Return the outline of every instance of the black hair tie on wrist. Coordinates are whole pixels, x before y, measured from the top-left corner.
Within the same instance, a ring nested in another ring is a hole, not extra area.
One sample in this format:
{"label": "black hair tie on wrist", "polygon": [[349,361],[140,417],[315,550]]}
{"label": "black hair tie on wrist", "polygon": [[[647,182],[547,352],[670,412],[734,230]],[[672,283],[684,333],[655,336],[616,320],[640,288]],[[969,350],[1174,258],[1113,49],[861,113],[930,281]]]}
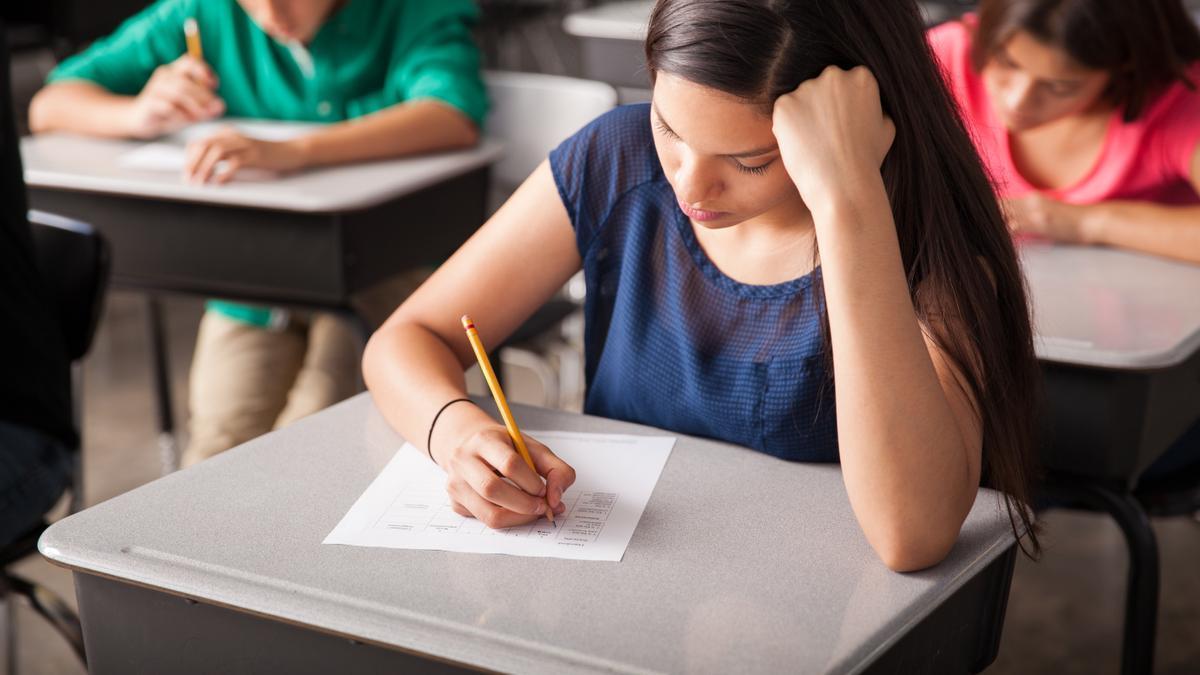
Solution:
{"label": "black hair tie on wrist", "polygon": [[427,439],[427,452],[431,461],[437,464],[432,455],[431,443],[433,431],[440,416],[444,411],[452,405],[459,402],[464,402],[471,403],[472,401],[468,398],[459,398],[450,401],[444,404],[435,415],[431,423]]}

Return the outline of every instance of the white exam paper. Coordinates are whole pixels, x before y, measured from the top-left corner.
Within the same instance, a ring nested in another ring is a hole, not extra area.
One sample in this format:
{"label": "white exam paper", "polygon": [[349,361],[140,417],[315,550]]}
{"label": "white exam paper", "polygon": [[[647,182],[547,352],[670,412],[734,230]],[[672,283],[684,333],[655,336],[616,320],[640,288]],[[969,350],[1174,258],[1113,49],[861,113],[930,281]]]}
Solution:
{"label": "white exam paper", "polygon": [[543,519],[528,525],[500,530],[489,529],[477,520],[454,514],[445,491],[446,474],[410,443],[402,447],[322,543],[329,544],[550,557],[584,560],[620,561],[676,440],[672,437],[643,436],[545,431],[528,431],[576,470],[577,481],[563,496],[566,512],[556,518],[557,528]]}
{"label": "white exam paper", "polygon": [[122,154],[116,159],[119,167],[127,169],[151,171],[181,172],[185,165],[185,151],[184,147],[163,142],[152,142],[140,146]]}
{"label": "white exam paper", "polygon": [[289,140],[312,130],[320,125],[305,123],[246,120],[227,120],[196,123],[158,141],[146,143],[124,153],[117,158],[117,165],[124,169],[170,172],[181,172],[185,166],[186,146],[190,142],[210,137],[220,130],[231,127],[247,137],[270,141],[280,141]]}

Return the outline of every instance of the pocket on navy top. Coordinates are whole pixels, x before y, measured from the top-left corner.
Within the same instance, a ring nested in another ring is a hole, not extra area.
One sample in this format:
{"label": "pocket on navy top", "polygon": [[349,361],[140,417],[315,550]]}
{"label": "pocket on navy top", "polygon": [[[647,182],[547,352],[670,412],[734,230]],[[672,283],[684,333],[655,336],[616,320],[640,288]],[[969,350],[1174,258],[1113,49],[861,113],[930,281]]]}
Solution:
{"label": "pocket on navy top", "polygon": [[766,375],[766,363],[751,364],[743,361],[718,358],[691,360],[675,349],[647,350],[619,335],[610,335],[591,383],[585,404],[586,413],[655,426],[667,430],[714,439],[758,449],[762,435],[760,408]]}
{"label": "pocket on navy top", "polygon": [[823,354],[772,359],[766,366],[761,401],[758,407],[762,436],[760,447],[764,453],[792,461],[838,462],[837,433],[834,388],[833,381],[827,378]]}

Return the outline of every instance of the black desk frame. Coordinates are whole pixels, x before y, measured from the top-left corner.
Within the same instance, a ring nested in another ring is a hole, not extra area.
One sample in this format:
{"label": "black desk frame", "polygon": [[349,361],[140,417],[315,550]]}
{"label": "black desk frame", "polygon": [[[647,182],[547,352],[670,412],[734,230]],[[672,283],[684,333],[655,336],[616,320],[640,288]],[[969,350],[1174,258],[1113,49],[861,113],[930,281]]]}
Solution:
{"label": "black desk frame", "polygon": [[1132,494],[1139,476],[1200,418],[1200,350],[1175,367],[1139,371],[1103,369],[1044,362],[1045,390],[1041,460],[1047,473],[1044,488],[1048,499],[1066,504],[1077,504],[1109,514],[1121,528],[1129,550],[1130,562],[1127,585],[1121,673],[1128,675],[1152,673],[1159,591],[1159,555],[1156,537],[1144,509]]}

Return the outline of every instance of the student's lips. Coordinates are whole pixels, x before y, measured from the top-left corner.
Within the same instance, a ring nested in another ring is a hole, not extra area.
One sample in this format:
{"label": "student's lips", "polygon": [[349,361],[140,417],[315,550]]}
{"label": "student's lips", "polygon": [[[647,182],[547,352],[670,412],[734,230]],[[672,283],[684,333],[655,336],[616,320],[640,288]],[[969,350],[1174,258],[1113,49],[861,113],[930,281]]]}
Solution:
{"label": "student's lips", "polygon": [[695,209],[680,201],[679,204],[680,209],[691,219],[697,221],[704,222],[716,220],[729,215],[729,212],[711,211],[707,210]]}

